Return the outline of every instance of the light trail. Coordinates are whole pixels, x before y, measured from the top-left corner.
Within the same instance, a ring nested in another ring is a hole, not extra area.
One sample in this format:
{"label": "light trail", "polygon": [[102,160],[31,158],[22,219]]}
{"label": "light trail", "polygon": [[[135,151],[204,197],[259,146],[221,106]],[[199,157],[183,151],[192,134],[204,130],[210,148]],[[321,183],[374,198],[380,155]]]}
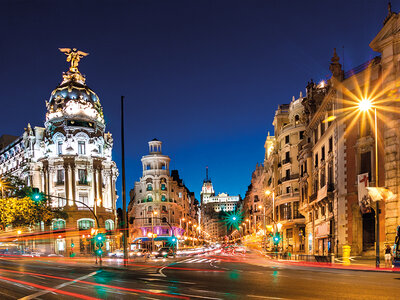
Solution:
{"label": "light trail", "polygon": [[76,298],[88,300],[95,300],[99,298],[97,298],[92,297],[83,295],[71,292],[60,290],[53,288],[28,282],[10,278],[6,277],[0,276],[0,280],[3,280],[18,283],[29,286],[34,287],[39,289],[57,293],[57,294],[61,294],[74,297]]}
{"label": "light trail", "polygon": [[[49,278],[62,280],[67,281],[74,281],[78,283],[81,283],[89,285],[104,287],[114,289],[138,293],[153,295],[179,299],[189,299],[188,297],[180,296],[178,295],[180,294],[174,294],[158,293],[144,290],[128,288],[97,283],[89,282],[90,281],[78,280],[69,278],[50,275],[38,273],[19,271],[10,270],[6,269],[0,269],[0,272],[6,272],[20,274]],[[97,299],[95,298],[81,298],[84,299]],[[27,284],[31,284],[28,281]],[[1,275],[0,279],[2,279]],[[13,281],[14,279],[10,280]],[[52,288],[47,288],[50,289]],[[88,296],[83,296],[86,297]]]}

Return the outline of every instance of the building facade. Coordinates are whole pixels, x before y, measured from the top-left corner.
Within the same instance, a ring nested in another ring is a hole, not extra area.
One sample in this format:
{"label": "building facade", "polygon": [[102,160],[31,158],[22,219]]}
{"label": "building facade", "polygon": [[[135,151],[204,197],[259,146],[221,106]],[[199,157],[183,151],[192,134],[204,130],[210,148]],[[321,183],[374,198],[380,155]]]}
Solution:
{"label": "building facade", "polygon": [[[9,139],[4,148],[0,149],[0,176],[14,175],[24,179],[28,185],[37,188],[49,198],[53,207],[62,208],[68,215],[68,219],[64,220],[60,219],[54,220],[51,229],[57,231],[57,239],[51,250],[57,253],[92,253],[93,245],[85,230],[97,227],[96,216],[100,227],[109,230],[114,230],[116,219],[116,199],[115,184],[118,174],[116,165],[112,158],[113,139],[111,133],[106,133],[103,112],[98,96],[86,84],[86,79],[79,71],[76,64],[71,64],[70,69],[64,73],[62,82],[51,94],[49,99],[46,103],[47,109],[45,127],[33,127],[29,124],[22,135],[10,143]],[[112,250],[114,242],[111,238],[107,238],[106,245],[106,250]],[[65,228],[81,230],[82,235],[76,232],[71,236]],[[74,49],[68,54],[73,58],[80,53]],[[89,211],[88,206],[94,211],[95,216]]]}
{"label": "building facade", "polygon": [[220,241],[224,237],[228,235],[229,230],[223,219],[226,212],[237,211],[240,200],[240,196],[231,196],[225,193],[221,193],[216,196],[211,179],[208,178],[208,167],[207,172],[206,178],[203,182],[201,193],[201,225],[212,241]]}
{"label": "building facade", "polygon": [[142,170],[143,174],[139,181],[135,182],[135,186],[131,193],[131,201],[128,208],[130,239],[130,243],[135,244],[143,243],[143,246],[148,247],[150,242],[149,233],[158,235],[155,239],[156,245],[161,246],[171,241],[171,236],[191,238],[190,229],[197,224],[197,214],[198,204],[193,194],[189,191],[180,178],[177,170],[169,171],[170,158],[166,155],[162,154],[162,142],[155,139],[149,142],[149,154],[142,157]]}

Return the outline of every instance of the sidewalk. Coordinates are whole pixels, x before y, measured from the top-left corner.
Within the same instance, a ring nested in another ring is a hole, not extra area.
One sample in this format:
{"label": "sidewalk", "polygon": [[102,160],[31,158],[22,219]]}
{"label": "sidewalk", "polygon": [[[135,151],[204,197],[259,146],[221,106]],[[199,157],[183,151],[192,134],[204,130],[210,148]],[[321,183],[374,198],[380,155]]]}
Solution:
{"label": "sidewalk", "polygon": [[296,260],[293,255],[290,259],[274,258],[266,253],[260,251],[260,254],[270,261],[279,264],[283,264],[297,266],[312,267],[325,268],[340,269],[355,270],[364,271],[387,272],[393,272],[400,273],[400,268],[385,268],[385,263],[384,259],[381,259],[380,264],[381,268],[377,268],[375,258],[350,257],[350,264],[343,262],[342,258],[336,258],[334,263],[328,262],[323,262],[300,260]]}

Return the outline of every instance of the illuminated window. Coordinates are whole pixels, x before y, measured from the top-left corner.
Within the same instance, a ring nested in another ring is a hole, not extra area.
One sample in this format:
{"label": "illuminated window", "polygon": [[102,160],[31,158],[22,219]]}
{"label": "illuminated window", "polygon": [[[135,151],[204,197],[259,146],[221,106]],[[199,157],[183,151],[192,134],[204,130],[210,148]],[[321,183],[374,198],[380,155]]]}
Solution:
{"label": "illuminated window", "polygon": [[105,223],[105,229],[108,230],[114,230],[114,222],[111,220],[106,220]]}
{"label": "illuminated window", "polygon": [[78,223],[78,227],[80,230],[84,230],[89,229],[94,227],[94,221],[91,219],[82,219],[84,220],[79,220]]}
{"label": "illuminated window", "polygon": [[52,222],[52,230],[58,230],[65,229],[65,220],[61,219],[57,219]]}

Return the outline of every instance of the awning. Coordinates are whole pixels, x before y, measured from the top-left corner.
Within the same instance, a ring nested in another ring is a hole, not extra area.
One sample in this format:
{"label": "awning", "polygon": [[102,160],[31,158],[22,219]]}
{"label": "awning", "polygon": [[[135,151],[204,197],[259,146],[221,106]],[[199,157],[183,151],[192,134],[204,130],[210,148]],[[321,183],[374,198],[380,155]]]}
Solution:
{"label": "awning", "polygon": [[[154,238],[154,241],[168,241],[173,237],[171,236],[158,236]],[[135,238],[132,243],[137,243],[140,239],[143,242],[151,241],[152,239],[148,237],[137,237],[139,238]]]}

